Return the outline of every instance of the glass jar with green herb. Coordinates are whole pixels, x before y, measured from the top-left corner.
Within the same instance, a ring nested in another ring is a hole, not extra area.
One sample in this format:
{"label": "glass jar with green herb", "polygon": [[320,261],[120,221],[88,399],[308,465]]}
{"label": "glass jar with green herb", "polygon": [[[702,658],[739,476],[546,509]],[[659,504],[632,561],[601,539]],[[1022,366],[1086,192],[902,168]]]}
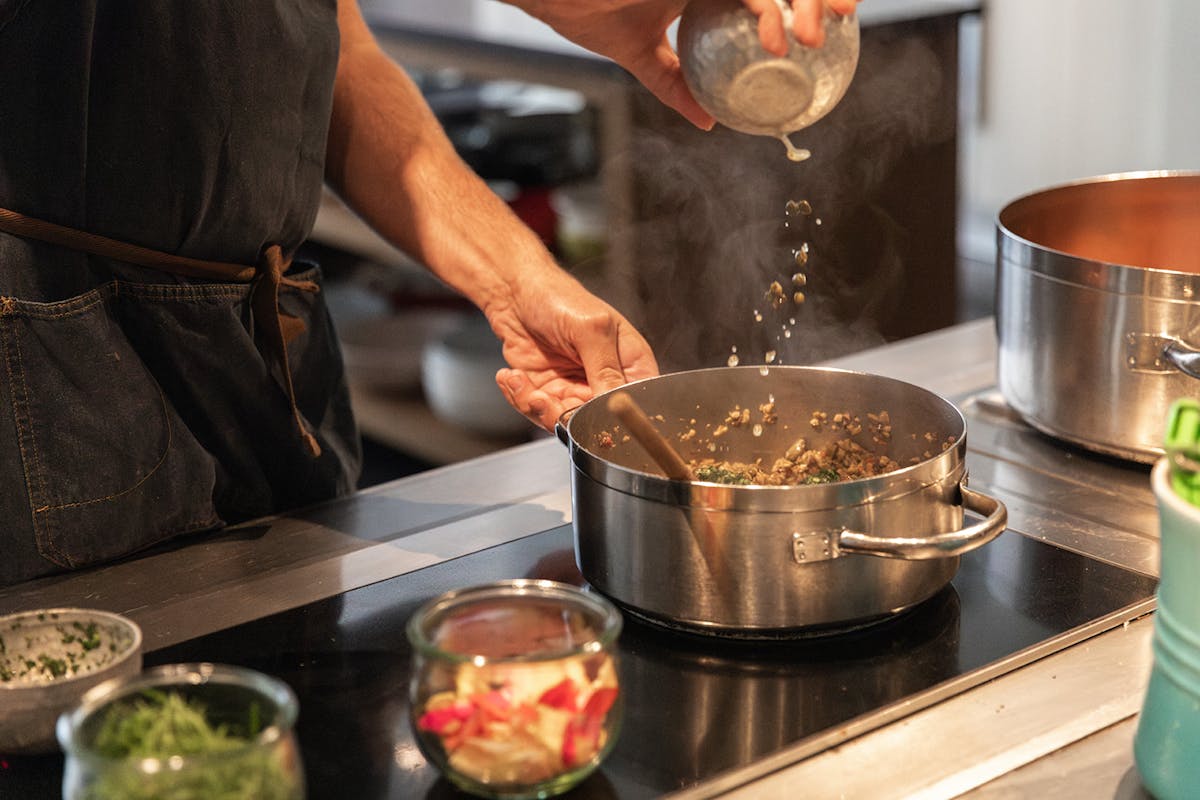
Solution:
{"label": "glass jar with green herb", "polygon": [[66,756],[63,789],[64,800],[135,800],[168,797],[178,800],[229,800],[247,798],[270,800],[302,800],[305,792],[302,766],[293,728],[297,714],[296,696],[284,682],[255,671],[224,664],[171,664],[148,670],[135,677],[105,682],[85,694],[79,706],[59,718],[57,736]]}

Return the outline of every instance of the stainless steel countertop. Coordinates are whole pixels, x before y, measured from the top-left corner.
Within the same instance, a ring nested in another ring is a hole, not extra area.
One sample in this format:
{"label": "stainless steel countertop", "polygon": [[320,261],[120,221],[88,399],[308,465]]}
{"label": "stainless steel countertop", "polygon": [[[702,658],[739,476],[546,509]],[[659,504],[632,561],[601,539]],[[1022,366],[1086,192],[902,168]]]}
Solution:
{"label": "stainless steel countertop", "polygon": [[[372,488],[346,499],[246,524],[123,563],[0,589],[0,614],[36,607],[82,605],[126,614],[143,626],[148,650],[163,647],[570,522],[570,470],[566,449],[555,439],[544,439]],[[1045,793],[1054,797],[1141,796],[1128,741],[1149,673],[1151,615],[1092,637],[964,693],[899,719],[815,756],[790,750],[687,792],[686,797],[793,797],[800,786],[808,797],[949,797],[992,798]],[[1004,500],[1012,528],[1064,547],[1149,574],[1157,572],[1157,516],[1146,467],[1090,457],[1046,439],[1014,418],[994,391],[995,341],[991,319],[961,325],[837,360],[832,365],[892,376],[926,387],[960,404],[968,418],[970,484]]]}

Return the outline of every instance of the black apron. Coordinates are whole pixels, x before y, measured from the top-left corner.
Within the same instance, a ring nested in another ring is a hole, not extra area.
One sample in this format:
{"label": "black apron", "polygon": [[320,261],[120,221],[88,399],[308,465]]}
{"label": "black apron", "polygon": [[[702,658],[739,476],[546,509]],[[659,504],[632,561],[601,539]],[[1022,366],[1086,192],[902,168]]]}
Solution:
{"label": "black apron", "polygon": [[[337,341],[319,290],[319,270],[298,265],[285,275],[291,255],[309,234],[319,201],[338,41],[334,0],[188,0],[92,1],[0,0],[0,208],[12,209],[0,237],[0,585],[115,558],[167,539],[334,497],[354,488],[360,457]],[[31,219],[69,238],[30,231]]]}

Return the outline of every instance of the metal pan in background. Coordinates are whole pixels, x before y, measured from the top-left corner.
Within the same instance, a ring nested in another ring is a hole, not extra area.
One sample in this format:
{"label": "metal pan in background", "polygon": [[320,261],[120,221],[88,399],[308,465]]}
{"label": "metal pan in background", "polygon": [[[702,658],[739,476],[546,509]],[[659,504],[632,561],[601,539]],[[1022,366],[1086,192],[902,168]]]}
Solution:
{"label": "metal pan in background", "polygon": [[1034,427],[1058,438],[1104,454],[1151,464],[1161,454],[1163,429],[1170,403],[1179,397],[1200,396],[1200,210],[1200,172],[1141,172],[1102,176],[1039,191],[1009,203],[998,216],[996,323],[998,339],[998,384],[1007,403]]}

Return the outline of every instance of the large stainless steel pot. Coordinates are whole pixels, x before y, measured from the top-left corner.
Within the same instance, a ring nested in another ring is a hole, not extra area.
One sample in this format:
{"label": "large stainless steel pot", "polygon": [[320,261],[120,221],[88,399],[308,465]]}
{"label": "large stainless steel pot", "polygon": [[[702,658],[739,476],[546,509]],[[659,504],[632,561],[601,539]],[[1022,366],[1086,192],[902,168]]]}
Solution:
{"label": "large stainless steel pot", "polygon": [[1017,199],[1002,210],[998,219],[996,324],[999,344],[998,381],[1006,401],[1033,426],[1051,435],[1099,452],[1148,463],[1161,454],[1163,428],[1171,401],[1200,393],[1200,238],[1200,173],[1147,172],[1104,176],[1051,188]]}
{"label": "large stainless steel pot", "polygon": [[[667,480],[637,443],[624,434],[601,394],[561,421],[557,433],[570,448],[576,560],[585,579],[626,608],[656,621],[699,631],[738,636],[774,635],[791,630],[842,629],[876,620],[921,603],[946,585],[956,572],[961,553],[985,543],[1003,530],[1007,514],[1002,503],[965,487],[966,424],[960,412],[943,398],[913,385],[876,375],[811,367],[735,367],[679,372],[624,386],[686,458],[705,456],[746,461],[761,457],[769,465],[801,436],[813,447],[847,436],[828,425],[817,431],[809,424],[814,412],[848,412],[864,422],[856,441],[899,462],[903,466],[885,475],[827,485],[742,486]],[[868,414],[890,414],[891,442],[881,449],[867,429]],[[750,421],[716,437],[712,432],[736,406],[752,411]],[[762,423],[760,407],[773,402],[777,420]],[[963,508],[985,518],[964,528]]]}

